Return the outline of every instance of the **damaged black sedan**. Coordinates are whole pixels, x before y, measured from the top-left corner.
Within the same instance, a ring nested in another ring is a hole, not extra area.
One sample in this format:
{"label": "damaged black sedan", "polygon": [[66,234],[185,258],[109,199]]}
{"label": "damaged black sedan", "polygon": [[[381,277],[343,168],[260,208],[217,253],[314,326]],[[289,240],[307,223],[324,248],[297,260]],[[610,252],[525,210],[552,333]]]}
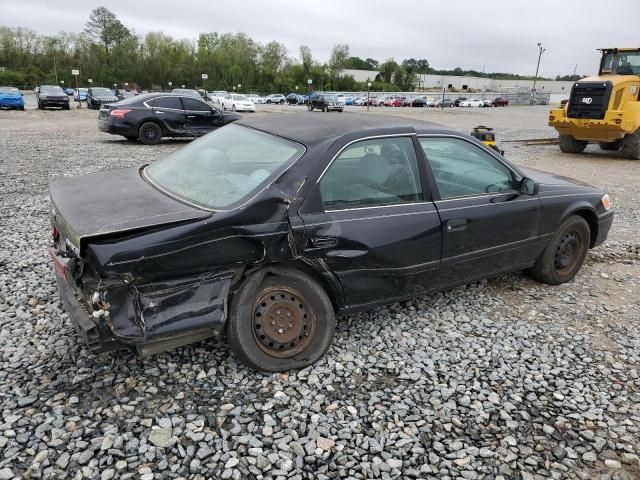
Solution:
{"label": "damaged black sedan", "polygon": [[219,129],[151,165],[53,181],[50,188],[53,245],[49,248],[62,299],[79,334],[94,352],[126,347],[140,355],[163,351],[225,331],[232,350],[245,363],[257,369],[277,371],[306,366],[321,358],[332,342],[337,316],[445,289],[509,271],[528,269],[536,280],[556,285],[571,280],[580,269],[588,249],[604,242],[614,217],[608,197],[596,188],[565,178],[517,167],[470,136],[437,125],[394,117],[347,114],[338,118],[289,114],[244,119]]}

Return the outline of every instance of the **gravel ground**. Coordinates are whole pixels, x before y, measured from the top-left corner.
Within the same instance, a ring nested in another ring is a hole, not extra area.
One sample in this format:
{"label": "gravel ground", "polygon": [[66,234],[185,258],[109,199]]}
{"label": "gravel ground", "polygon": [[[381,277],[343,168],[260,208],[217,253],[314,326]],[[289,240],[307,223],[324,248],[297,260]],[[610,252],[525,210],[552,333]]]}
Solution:
{"label": "gravel ground", "polygon": [[[543,286],[518,273],[499,277],[462,288],[349,317],[340,322],[334,345],[324,360],[302,371],[270,375],[249,371],[237,363],[221,338],[205,341],[141,361],[126,352],[91,355],[81,343],[59,301],[46,250],[49,239],[47,184],[51,178],[148,163],[185,144],[175,140],[153,147],[138,145],[97,132],[95,111],[30,111],[0,113],[0,214],[2,231],[0,256],[0,480],[10,478],[234,478],[430,478],[501,479],[575,478],[640,479],[640,304],[639,179],[640,162],[625,161],[591,146],[585,156],[561,155],[555,146],[501,145],[515,162],[567,174],[607,189],[614,199],[618,215],[607,244],[590,252],[586,265],[574,281],[558,287]],[[547,107],[510,107],[506,109],[445,110],[375,109],[370,114],[405,115],[439,122],[467,131],[479,123],[496,127],[499,141],[555,136],[545,125]],[[296,107],[261,107],[258,114],[291,111]]]}

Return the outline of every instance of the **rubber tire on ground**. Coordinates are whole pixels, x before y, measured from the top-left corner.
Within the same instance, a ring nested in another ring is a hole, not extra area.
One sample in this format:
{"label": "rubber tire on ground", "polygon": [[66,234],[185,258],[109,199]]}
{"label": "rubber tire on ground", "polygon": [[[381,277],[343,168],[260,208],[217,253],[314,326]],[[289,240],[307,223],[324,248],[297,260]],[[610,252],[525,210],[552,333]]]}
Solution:
{"label": "rubber tire on ground", "polygon": [[559,135],[559,142],[560,150],[565,153],[582,153],[586,147],[589,142],[581,140],[576,140],[573,136],[569,135]]}
{"label": "rubber tire on ground", "polygon": [[611,142],[600,142],[599,145],[600,149],[604,150],[605,151],[615,151],[619,150],[622,144],[622,139]]}
{"label": "rubber tire on ground", "polygon": [[[157,124],[153,122],[144,122],[139,129],[139,137],[141,142],[146,145],[152,145],[157,144],[161,141],[162,135],[162,131],[161,127]],[[151,130],[155,131],[156,135],[150,138],[148,135]]]}
{"label": "rubber tire on ground", "polygon": [[640,160],[640,129],[632,134],[628,134],[623,138],[621,146],[620,151],[623,157],[627,159]]}
{"label": "rubber tire on ground", "polygon": [[266,102],[267,104],[271,104],[272,103],[271,100],[267,100]]}
{"label": "rubber tire on ground", "polygon": [[68,104],[62,107],[64,108],[62,109],[66,110],[70,110],[70,105]]}
{"label": "rubber tire on ground", "polygon": [[38,102],[38,106],[36,107],[40,110],[43,110],[44,108],[40,102],[39,100]]}
{"label": "rubber tire on ground", "polygon": [[[335,331],[336,319],[332,304],[325,291],[309,276],[299,271],[286,269],[275,275],[262,276],[258,273],[249,277],[233,295],[230,304],[229,314],[226,327],[227,341],[231,349],[240,361],[253,369],[274,372],[303,368],[312,364],[322,358],[332,343]],[[279,358],[269,355],[261,349],[253,335],[253,314],[254,303],[264,289],[275,286],[286,286],[299,291],[315,314],[316,318],[315,332],[308,346],[294,357],[288,358]]]}
{"label": "rubber tire on ground", "polygon": [[[578,215],[571,215],[561,223],[553,237],[536,262],[529,272],[534,279],[540,282],[552,285],[558,285],[569,281],[574,278],[577,273],[580,269],[588,252],[590,241],[590,229],[586,220]],[[557,272],[554,263],[555,254],[560,242],[564,235],[572,231],[576,232],[580,238],[582,251],[578,252],[578,259],[574,267],[569,271],[562,275]]]}

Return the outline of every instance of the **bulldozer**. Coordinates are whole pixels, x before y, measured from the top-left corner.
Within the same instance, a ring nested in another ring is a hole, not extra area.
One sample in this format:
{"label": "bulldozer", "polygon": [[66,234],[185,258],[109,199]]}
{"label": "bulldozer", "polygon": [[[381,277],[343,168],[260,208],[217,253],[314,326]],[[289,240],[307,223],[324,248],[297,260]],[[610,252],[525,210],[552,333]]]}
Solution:
{"label": "bulldozer", "polygon": [[568,153],[582,153],[589,143],[598,143],[601,149],[613,151],[619,150],[624,158],[640,160],[640,48],[606,48],[599,49],[602,53],[598,75],[584,78],[573,84],[569,100],[563,107],[550,110],[548,124],[559,132],[559,143],[561,151]]}

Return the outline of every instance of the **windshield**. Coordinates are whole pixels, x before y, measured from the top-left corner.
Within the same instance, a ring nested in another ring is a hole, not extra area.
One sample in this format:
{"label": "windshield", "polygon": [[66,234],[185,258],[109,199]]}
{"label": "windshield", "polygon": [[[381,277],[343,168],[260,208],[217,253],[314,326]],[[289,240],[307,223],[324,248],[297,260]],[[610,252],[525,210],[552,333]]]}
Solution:
{"label": "windshield", "polygon": [[0,87],[0,93],[7,93],[17,95],[19,95],[20,91],[16,88],[10,87]]}
{"label": "windshield", "polygon": [[61,87],[57,86],[41,86],[40,88],[40,92],[45,93],[58,93],[62,94],[64,93]]}
{"label": "windshield", "polygon": [[337,101],[337,97],[334,95],[325,95],[324,98],[324,100],[329,101]]}
{"label": "windshield", "polygon": [[218,129],[195,141],[165,158],[145,168],[144,174],[155,185],[173,195],[192,203],[213,209],[226,209],[235,206],[256,192],[301,156],[305,152],[304,147],[296,143],[262,132],[238,125],[231,125]]}
{"label": "windshield", "polygon": [[76,90],[80,93],[86,93],[88,89],[86,88],[79,88]]}
{"label": "windshield", "polygon": [[237,101],[248,101],[248,98],[243,95],[235,95],[234,98]]}
{"label": "windshield", "polygon": [[113,95],[113,92],[110,90],[106,88],[92,88],[92,94],[96,95],[109,95],[109,96]]}
{"label": "windshield", "polygon": [[619,74],[624,75],[640,74],[640,50],[636,51],[620,52],[616,54],[612,53],[605,54],[602,65],[601,73]]}

